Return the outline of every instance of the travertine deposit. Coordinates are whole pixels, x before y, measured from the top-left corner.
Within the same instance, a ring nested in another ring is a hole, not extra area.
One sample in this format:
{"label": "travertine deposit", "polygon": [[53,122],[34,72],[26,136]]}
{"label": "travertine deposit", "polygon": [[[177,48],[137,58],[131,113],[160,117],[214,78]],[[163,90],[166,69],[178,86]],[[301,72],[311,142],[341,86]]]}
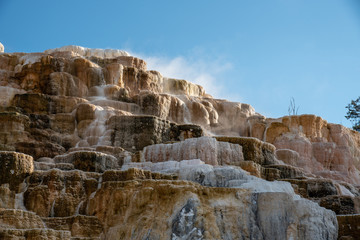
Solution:
{"label": "travertine deposit", "polygon": [[360,134],[337,124],[332,124],[314,115],[288,116],[277,119],[269,119],[259,114],[248,104],[212,98],[203,87],[186,80],[165,77],[155,70],[148,70],[145,61],[118,50],[91,49],[77,46],[67,46],[38,53],[4,53],[0,43],[0,239],[234,239],[356,239],[360,206]]}
{"label": "travertine deposit", "polygon": [[[334,179],[351,183],[356,185],[360,185],[360,134],[341,125],[328,123],[321,118],[313,115],[303,115],[299,116],[288,116],[278,119],[252,118],[250,126],[250,135],[273,144],[279,153],[278,158],[284,162],[302,168],[307,172],[326,178]],[[257,127],[262,125],[262,128]]]}

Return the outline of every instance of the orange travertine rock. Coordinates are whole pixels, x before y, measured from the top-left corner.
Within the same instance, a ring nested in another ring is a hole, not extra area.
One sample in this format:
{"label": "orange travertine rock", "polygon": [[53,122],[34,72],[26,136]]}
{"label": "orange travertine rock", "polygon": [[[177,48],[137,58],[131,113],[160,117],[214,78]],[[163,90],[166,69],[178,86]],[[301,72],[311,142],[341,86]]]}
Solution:
{"label": "orange travertine rock", "polygon": [[337,124],[332,124],[314,115],[288,116],[277,119],[269,119],[259,114],[248,104],[216,99],[206,93],[203,87],[185,80],[162,76],[159,72],[147,69],[146,62],[121,50],[91,49],[72,45],[36,53],[4,53],[0,43],[0,163],[2,170],[0,181],[0,238],[5,239],[335,239],[356,234],[347,228],[342,219],[339,234],[336,214],[355,214],[359,213],[360,157],[360,134]]}
{"label": "orange travertine rock", "polygon": [[[330,178],[351,183],[360,186],[360,134],[356,132],[338,124],[332,124],[314,115],[302,115],[298,116],[287,116],[279,119],[257,120],[252,119],[251,124],[252,129],[257,128],[261,123],[266,125],[263,135],[252,131],[255,136],[263,136],[264,140],[275,145],[278,150],[284,152],[278,157],[285,162],[301,168],[318,176]],[[283,151],[294,150],[299,156],[292,153],[287,154]],[[264,128],[260,127],[261,131]]]}

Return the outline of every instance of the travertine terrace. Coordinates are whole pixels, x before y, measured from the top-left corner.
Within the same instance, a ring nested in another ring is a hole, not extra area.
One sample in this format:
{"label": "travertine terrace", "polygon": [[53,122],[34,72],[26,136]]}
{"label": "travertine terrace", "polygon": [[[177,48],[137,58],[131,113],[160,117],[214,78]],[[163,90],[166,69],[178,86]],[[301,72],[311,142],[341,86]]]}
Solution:
{"label": "travertine terrace", "polygon": [[212,98],[203,87],[186,80],[165,77],[155,70],[148,70],[145,61],[120,50],[91,49],[77,46],[69,46],[53,49],[40,53],[6,53],[0,44],[0,186],[0,239],[247,239],[357,239],[358,234],[360,207],[360,134],[340,125],[328,123],[320,117],[312,115],[287,116],[277,119],[270,119],[258,113],[248,104]]}

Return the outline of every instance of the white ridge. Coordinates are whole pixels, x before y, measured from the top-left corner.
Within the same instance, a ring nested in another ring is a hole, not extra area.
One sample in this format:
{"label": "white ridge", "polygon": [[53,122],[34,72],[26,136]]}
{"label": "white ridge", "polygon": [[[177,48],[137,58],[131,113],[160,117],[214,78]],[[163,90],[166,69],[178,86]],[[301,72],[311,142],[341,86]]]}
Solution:
{"label": "white ridge", "polygon": [[44,53],[49,54],[60,51],[70,51],[75,53],[81,56],[88,57],[110,58],[114,58],[122,56],[130,56],[130,54],[125,51],[116,49],[101,49],[93,48],[95,49],[72,45],[67,45],[69,46],[64,46],[59,48],[51,49],[44,51]]}

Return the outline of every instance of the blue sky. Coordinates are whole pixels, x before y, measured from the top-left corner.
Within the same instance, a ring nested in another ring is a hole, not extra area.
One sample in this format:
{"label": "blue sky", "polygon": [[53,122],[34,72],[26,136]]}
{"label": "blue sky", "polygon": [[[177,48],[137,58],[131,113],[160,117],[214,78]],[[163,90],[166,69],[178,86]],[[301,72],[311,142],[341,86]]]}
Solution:
{"label": "blue sky", "polygon": [[183,78],[202,84],[213,96],[251,104],[260,113],[268,117],[279,117],[287,114],[291,96],[295,99],[300,114],[310,113],[318,115],[331,122],[351,126],[350,122],[344,118],[346,111],[345,106],[360,95],[360,0],[244,0],[214,1],[210,0],[156,1],[50,1],[40,0],[34,1],[0,0],[0,41],[5,47],[5,52],[34,52],[67,45],[78,45],[94,48],[112,48],[123,49],[148,60],[149,68],[154,68],[169,77]]}

